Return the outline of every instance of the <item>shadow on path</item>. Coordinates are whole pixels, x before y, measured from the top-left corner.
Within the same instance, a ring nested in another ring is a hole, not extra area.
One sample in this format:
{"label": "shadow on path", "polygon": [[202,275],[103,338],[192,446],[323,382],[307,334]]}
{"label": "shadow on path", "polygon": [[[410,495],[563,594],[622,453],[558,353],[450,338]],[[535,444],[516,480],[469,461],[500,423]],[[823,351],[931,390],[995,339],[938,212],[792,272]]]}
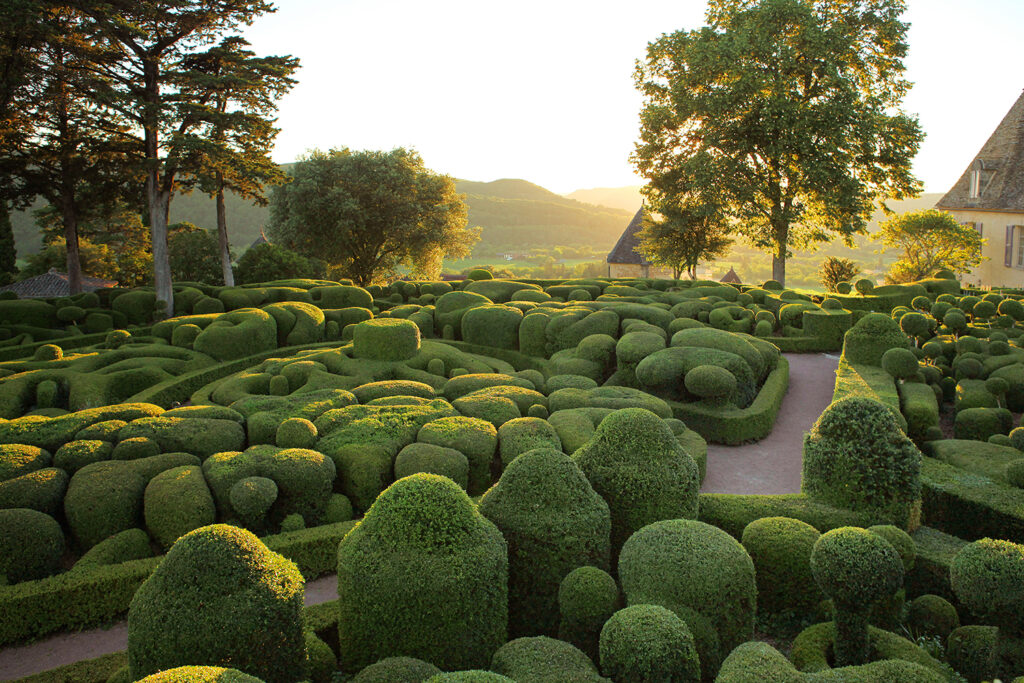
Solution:
{"label": "shadow on path", "polygon": [[703,493],[770,494],[800,493],[803,435],[813,424],[832,399],[839,356],[830,354],[784,354],[790,365],[789,390],[783,402],[770,436],[758,442],[738,446],[708,445],[707,476],[701,489]]}

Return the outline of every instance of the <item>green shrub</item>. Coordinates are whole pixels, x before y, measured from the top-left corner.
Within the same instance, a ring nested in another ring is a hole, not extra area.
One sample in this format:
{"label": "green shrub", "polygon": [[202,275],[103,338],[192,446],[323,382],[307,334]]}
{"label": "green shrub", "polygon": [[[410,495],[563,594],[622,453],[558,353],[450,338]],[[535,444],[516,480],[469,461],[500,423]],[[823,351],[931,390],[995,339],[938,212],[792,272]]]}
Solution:
{"label": "green shrub", "polygon": [[994,675],[1008,679],[1024,671],[1024,614],[1020,607],[1024,602],[1024,546],[1007,541],[985,538],[966,545],[955,557],[950,567],[951,584],[958,600],[981,621],[998,627],[993,653]]}
{"label": "green shrub", "polygon": [[[754,641],[739,645],[725,660],[716,679],[720,683],[760,683],[765,680],[774,683],[800,683],[804,678],[785,657],[768,643]],[[845,284],[849,287],[849,283],[838,283]]]}
{"label": "green shrub", "polygon": [[574,569],[583,566],[609,567],[610,514],[607,503],[595,492],[578,466],[560,450],[540,448],[525,453],[511,462],[499,481],[480,499],[480,513],[494,523],[502,533],[509,546],[509,633],[512,638],[528,635],[557,635],[559,615],[556,599],[563,578]]}
{"label": "green shrub", "polygon": [[193,350],[208,355],[219,361],[226,361],[238,359],[268,351],[277,348],[277,328],[275,320],[268,312],[253,308],[241,308],[221,315],[198,335],[193,343]]}
{"label": "green shrub", "polygon": [[270,314],[275,319],[278,347],[311,344],[324,339],[325,321],[325,314],[321,309],[310,303],[295,301],[285,301],[264,306],[262,310]]}
{"label": "green shrub", "polygon": [[78,560],[72,569],[76,571],[92,569],[97,567],[111,565],[118,565],[124,562],[151,557],[154,555],[148,534],[141,529],[136,528],[123,531],[113,535],[95,545]]}
{"label": "green shrub", "polygon": [[802,491],[811,497],[830,505],[868,513],[884,521],[907,527],[920,497],[921,453],[902,432],[893,414],[884,404],[871,399],[854,397],[842,399],[829,405],[804,437]]}
{"label": "green shrub", "polygon": [[907,618],[906,623],[911,632],[917,635],[922,635],[938,637],[944,644],[952,631],[960,627],[960,620],[955,606],[945,599],[936,595],[926,594],[916,598],[908,604]]}
{"label": "green shrub", "polygon": [[109,459],[116,460],[135,460],[154,456],[160,454],[160,447],[158,443],[152,439],[142,436],[121,439],[111,451]]}
{"label": "green shrub", "polygon": [[431,386],[422,382],[407,380],[387,380],[363,384],[351,390],[360,403],[368,403],[380,398],[399,396],[407,396],[431,399],[435,398],[435,391]]}
{"label": "green shrub", "polygon": [[835,658],[839,666],[866,664],[869,660],[868,611],[871,605],[895,593],[902,586],[904,571],[899,555],[887,540],[866,530],[853,527],[843,527],[824,533],[814,545],[811,556],[811,568],[815,581],[824,593],[831,598],[835,606]]}
{"label": "green shrub", "polygon": [[203,330],[198,325],[190,324],[183,324],[175,327],[172,333],[171,342],[173,346],[184,348],[192,348],[196,339]]}
{"label": "green shrub", "polygon": [[521,417],[522,413],[516,402],[509,398],[498,396],[467,396],[455,400],[453,404],[456,409],[465,416],[486,420],[497,428],[506,422]]}
{"label": "green shrub", "polygon": [[913,352],[906,348],[891,348],[884,352],[881,359],[881,367],[894,378],[900,380],[907,380],[912,378],[918,373],[919,365],[918,359]]}
{"label": "green shrub", "polygon": [[49,452],[36,446],[17,444],[0,444],[0,483],[50,466],[53,460]]}
{"label": "green shrub", "polygon": [[607,572],[592,566],[581,566],[568,573],[560,584],[557,597],[560,616],[558,638],[575,646],[585,653],[594,661],[598,661],[600,632],[604,624],[621,606],[622,602],[616,582]]}
{"label": "green shrub", "polygon": [[1009,410],[1002,408],[990,408],[979,407],[963,409],[957,412],[954,422],[954,438],[981,441],[987,441],[993,434],[1008,434],[1013,426],[1013,417]]}
{"label": "green shrub", "polygon": [[618,551],[633,532],[659,519],[695,518],[697,513],[697,494],[699,486],[699,470],[692,457],[682,448],[669,427],[657,415],[641,408],[627,408],[611,413],[601,421],[590,440],[572,456],[598,493],[608,502],[611,513],[611,545],[613,562],[618,556]]}
{"label": "green shrub", "polygon": [[111,459],[113,448],[109,442],[98,440],[83,440],[79,439],[65,444],[54,454],[54,465],[72,474],[86,465],[103,460]]}
{"label": "green shrub", "polygon": [[248,531],[225,525],[213,525],[190,532],[177,541],[154,572],[136,592],[128,613],[128,657],[133,679],[197,660],[213,665],[228,663],[269,683],[298,681],[304,679],[305,651],[302,619],[303,579],[295,564],[270,550]]}
{"label": "green shrub", "polygon": [[52,517],[39,511],[22,508],[0,509],[0,580],[0,585],[44,578],[59,571],[65,547],[64,535],[59,524]]}
{"label": "green shrub", "polygon": [[122,441],[138,437],[143,437],[154,440],[164,452],[185,452],[194,454],[204,458],[216,453],[240,450],[244,447],[246,439],[242,426],[233,420],[191,417],[185,418],[159,416],[134,420],[120,430],[118,438]]}
{"label": "green shrub", "polygon": [[946,665],[932,657],[916,644],[896,634],[873,627],[867,627],[874,661],[860,666],[849,666],[834,668],[832,651],[836,630],[833,622],[823,622],[814,625],[801,632],[794,641],[790,656],[796,668],[805,672],[803,680],[867,683],[879,681],[893,681],[899,683],[941,683],[950,680],[950,671]]}
{"label": "green shrub", "polygon": [[993,664],[992,657],[997,636],[997,629],[991,626],[977,625],[967,625],[954,629],[947,641],[947,660],[954,669],[971,683],[982,683],[993,678]]}
{"label": "green shrub", "polygon": [[354,328],[353,345],[353,352],[356,357],[370,360],[395,361],[408,360],[420,349],[420,331],[418,326],[409,320],[394,318],[378,318],[356,324]]}
{"label": "green shrub", "polygon": [[140,683],[264,683],[261,679],[242,672],[236,669],[211,666],[180,666],[156,673],[140,679]]}
{"label": "green shrub", "polygon": [[52,516],[58,516],[62,510],[64,497],[70,478],[64,470],[56,468],[44,468],[0,483],[0,509],[19,508],[27,508],[43,512]]}
{"label": "green shrub", "polygon": [[397,481],[376,500],[363,519],[338,546],[339,642],[340,666],[354,671],[385,657],[400,654],[421,658],[447,670],[487,665],[493,652],[506,640],[508,599],[506,544],[499,531],[479,513],[463,490],[445,477],[420,473]]}
{"label": "green shrub", "polygon": [[562,446],[560,439],[555,429],[544,419],[533,417],[525,417],[510,420],[501,425],[497,432],[498,436],[500,457],[503,469],[508,467],[513,460],[523,453],[537,449],[552,449],[561,452]]}
{"label": "green shrub", "polygon": [[157,303],[156,295],[153,291],[141,290],[131,290],[118,295],[111,303],[111,309],[125,316],[130,324],[141,325],[151,322]]}
{"label": "green shrub", "polygon": [[419,431],[416,437],[417,441],[457,450],[465,455],[469,463],[468,486],[467,490],[470,495],[480,495],[491,485],[491,466],[497,446],[498,440],[496,428],[488,421],[472,417],[458,416],[441,418],[427,423]]}
{"label": "green shrub", "polygon": [[312,422],[303,418],[296,417],[286,419],[278,426],[276,437],[276,445],[282,448],[298,448],[309,449],[314,447],[318,438],[317,428]]}
{"label": "green shrub", "polygon": [[64,510],[70,531],[80,547],[85,551],[113,534],[129,529],[143,527],[143,505],[145,489],[150,480],[163,471],[185,465],[199,465],[198,457],[183,453],[169,453],[131,461],[103,461],[86,465],[71,478],[64,500]]}
{"label": "green shrub", "polygon": [[394,463],[394,475],[396,480],[418,473],[429,473],[447,477],[464,489],[468,487],[469,462],[465,455],[457,450],[427,443],[412,443],[402,449],[397,456]]}
{"label": "green shrub", "polygon": [[753,562],[740,543],[720,529],[695,520],[673,519],[653,523],[636,532],[623,546],[618,571],[627,605],[658,604],[675,611],[695,634],[703,622],[708,623],[718,639],[703,639],[717,645],[716,652],[704,648],[702,655],[705,677],[709,678],[717,672],[721,653],[730,652],[736,645],[752,638],[756,605],[756,580]]}
{"label": "green shrub", "polygon": [[490,669],[499,674],[507,676],[518,683],[546,683],[550,681],[559,681],[563,683],[606,683],[607,679],[600,676],[595,665],[587,655],[571,644],[545,636],[516,638],[495,651]]}
{"label": "green shrub", "polygon": [[278,280],[320,277],[322,273],[311,260],[282,246],[265,242],[251,247],[242,254],[235,267],[235,279],[238,284],[253,284]]}
{"label": "green shrub", "polygon": [[461,319],[461,332],[463,340],[469,343],[503,349],[518,349],[519,327],[523,320],[523,312],[510,306],[494,304],[475,307],[465,312]]}
{"label": "green shrub", "polygon": [[299,513],[293,513],[288,515],[282,520],[280,525],[282,533],[289,533],[302,530],[306,528],[305,520]]}
{"label": "green shrub", "polygon": [[322,520],[324,524],[332,524],[349,521],[354,518],[354,513],[352,503],[345,495],[336,493],[331,496],[330,498]]}
{"label": "green shrub", "polygon": [[516,683],[513,679],[485,670],[465,670],[438,674],[427,679],[424,683]]}
{"label": "green shrub", "polygon": [[178,538],[195,529],[214,523],[217,517],[213,499],[199,466],[183,466],[164,471],[152,478],[145,489],[144,498],[144,516],[147,529],[155,540],[166,549],[170,547]]}
{"label": "green shrub", "polygon": [[735,376],[725,368],[713,365],[700,365],[688,371],[685,376],[684,380],[687,391],[703,399],[713,400],[723,400],[735,393],[737,386],[737,382]]}
{"label": "green shrub", "polygon": [[810,567],[811,549],[821,534],[812,526],[799,520],[783,517],[767,517],[753,521],[743,529],[741,542],[754,564],[756,572],[758,609],[763,613],[779,613],[791,610],[800,613],[810,613],[821,599],[821,594],[814,583]]}
{"label": "green shrub", "polygon": [[493,279],[492,273],[486,269],[478,268],[476,269],[472,269],[466,274],[466,279],[472,281],[480,281]]}
{"label": "green shrub", "polygon": [[615,680],[642,683],[654,683],[660,681],[696,682],[701,680],[701,666],[690,628],[672,612],[658,605],[637,604],[616,612],[603,627],[600,639],[600,660],[602,672]]}
{"label": "green shrub", "polygon": [[397,656],[385,658],[363,669],[351,679],[350,683],[420,683],[442,672],[431,663],[410,657]]}
{"label": "green shrub", "polygon": [[891,348],[909,348],[910,342],[897,323],[887,315],[879,313],[869,313],[861,318],[844,336],[843,355],[849,363],[880,366],[883,354]]}
{"label": "green shrub", "polygon": [[263,520],[278,496],[278,485],[271,479],[259,476],[248,476],[233,483],[228,491],[228,496],[231,508],[241,521],[250,526],[259,525]]}

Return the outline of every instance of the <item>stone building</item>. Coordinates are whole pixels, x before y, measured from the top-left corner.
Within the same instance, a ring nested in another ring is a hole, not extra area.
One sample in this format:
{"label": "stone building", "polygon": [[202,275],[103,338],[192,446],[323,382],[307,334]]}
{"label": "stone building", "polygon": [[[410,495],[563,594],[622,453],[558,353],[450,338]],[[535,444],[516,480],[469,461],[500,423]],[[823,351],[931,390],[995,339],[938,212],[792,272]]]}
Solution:
{"label": "stone building", "polygon": [[963,279],[965,283],[979,286],[1024,288],[1024,94],[1023,92],[957,182],[936,205],[937,209],[949,211],[962,223],[972,225],[986,241],[983,250],[984,261]]}
{"label": "stone building", "polygon": [[641,207],[627,226],[614,247],[606,259],[608,266],[608,278],[639,278],[672,279],[673,275],[672,270],[655,265],[644,255],[638,251],[640,241],[636,234],[642,229],[645,212],[645,208]]}

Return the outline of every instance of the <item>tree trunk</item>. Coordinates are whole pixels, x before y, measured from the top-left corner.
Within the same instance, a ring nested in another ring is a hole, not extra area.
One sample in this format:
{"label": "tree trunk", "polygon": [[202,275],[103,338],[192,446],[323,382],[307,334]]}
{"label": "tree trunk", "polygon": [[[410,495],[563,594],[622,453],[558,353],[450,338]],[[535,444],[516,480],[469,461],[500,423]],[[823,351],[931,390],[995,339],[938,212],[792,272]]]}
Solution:
{"label": "tree trunk", "polygon": [[772,264],[772,278],[784,286],[786,281],[786,256],[788,244],[788,224],[777,224],[775,227],[775,244],[776,250],[773,255]]}
{"label": "tree trunk", "polygon": [[70,295],[82,293],[82,274],[77,226],[77,213],[72,200],[65,195],[62,199],[62,218],[66,247],[66,265]]}
{"label": "tree trunk", "polygon": [[224,187],[223,174],[218,171],[216,175],[217,190],[216,199],[216,212],[218,235],[223,277],[225,286],[234,286],[234,281],[226,221],[226,209],[224,197]]}
{"label": "tree trunk", "polygon": [[167,239],[167,226],[172,184],[167,182],[169,178],[162,178],[160,171],[161,163],[159,155],[159,113],[161,108],[158,66],[155,61],[146,60],[143,67],[145,84],[145,121],[143,125],[144,133],[145,157],[148,164],[146,179],[146,191],[150,223],[153,258],[154,282],[157,300],[164,302],[166,317],[173,317],[173,293]]}

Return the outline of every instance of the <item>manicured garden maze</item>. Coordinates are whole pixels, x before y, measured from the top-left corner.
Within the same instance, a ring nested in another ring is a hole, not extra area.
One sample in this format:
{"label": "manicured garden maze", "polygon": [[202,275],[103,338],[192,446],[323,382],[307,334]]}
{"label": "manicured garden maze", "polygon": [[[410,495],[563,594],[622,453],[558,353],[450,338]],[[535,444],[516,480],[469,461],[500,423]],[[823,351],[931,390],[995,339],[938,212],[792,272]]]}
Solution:
{"label": "manicured garden maze", "polygon": [[[1020,629],[1010,607],[1024,589],[1020,434],[1010,431],[1024,403],[1023,307],[1013,295],[965,295],[946,274],[912,285],[872,288],[861,282],[824,301],[768,282],[759,287],[683,281],[508,281],[475,272],[465,282],[397,282],[385,288],[302,280],[224,289],[189,283],[176,288],[176,318],[152,320],[161,305],[148,290],[110,290],[61,301],[0,300],[0,576],[0,644],[129,616],[129,653],[77,665],[35,680],[540,681],[953,680],[954,668],[970,680],[1024,674]],[[833,403],[806,437],[804,493],[777,497],[700,494],[708,442],[736,444],[768,435],[788,385],[788,364],[780,353],[844,349]],[[338,600],[301,610],[303,576],[337,573]],[[793,647],[789,658],[751,638],[765,631]],[[932,637],[940,646],[927,651],[906,637]]]}

